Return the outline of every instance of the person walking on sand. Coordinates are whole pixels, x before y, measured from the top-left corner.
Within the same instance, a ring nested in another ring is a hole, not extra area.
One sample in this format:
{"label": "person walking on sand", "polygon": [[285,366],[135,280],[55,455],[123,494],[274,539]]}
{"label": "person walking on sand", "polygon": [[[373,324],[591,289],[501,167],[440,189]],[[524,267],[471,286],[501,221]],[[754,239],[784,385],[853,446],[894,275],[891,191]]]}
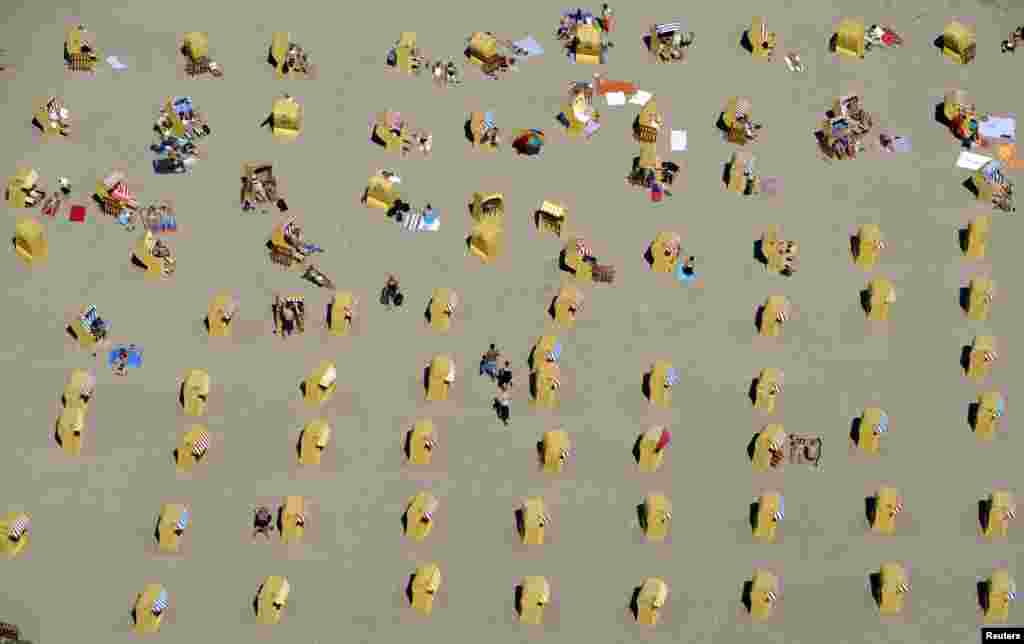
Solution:
{"label": "person walking on sand", "polygon": [[508,426],[510,421],[510,407],[511,397],[510,393],[507,389],[503,389],[495,398],[493,403],[493,407],[499,419],[506,426]]}
{"label": "person walking on sand", "polygon": [[508,391],[512,384],[513,376],[510,366],[510,361],[505,361],[504,366],[498,370],[497,381],[497,385],[501,391]]}
{"label": "person walking on sand", "polygon": [[490,377],[492,381],[497,379],[498,375],[498,361],[500,357],[500,353],[496,348],[495,344],[491,343],[487,352],[482,355],[479,370],[480,375],[486,375]]}

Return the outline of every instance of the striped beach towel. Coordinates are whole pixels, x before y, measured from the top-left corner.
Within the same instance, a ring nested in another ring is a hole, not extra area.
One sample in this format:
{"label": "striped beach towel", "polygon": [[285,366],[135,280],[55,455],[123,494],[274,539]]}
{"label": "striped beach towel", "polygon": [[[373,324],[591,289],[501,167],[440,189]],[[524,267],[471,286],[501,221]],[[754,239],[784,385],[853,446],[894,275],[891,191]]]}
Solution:
{"label": "striped beach towel", "polygon": [[784,323],[788,321],[788,313],[783,310],[777,313],[776,317],[776,321],[780,323]]}
{"label": "striped beach towel", "polygon": [[990,363],[996,361],[998,358],[998,354],[993,351],[988,351],[983,354],[983,358],[985,362]]}
{"label": "striped beach towel", "polygon": [[560,358],[562,351],[562,346],[560,342],[556,342],[551,350],[545,353],[545,359],[550,362],[557,362]]}
{"label": "striped beach towel", "polygon": [[208,432],[204,431],[203,430],[193,444],[192,451],[194,457],[198,459],[205,455],[209,448],[210,442],[210,438]]}
{"label": "striped beach towel", "polygon": [[557,391],[561,385],[560,379],[556,376],[551,376],[551,388],[553,391]]}
{"label": "striped beach towel", "polygon": [[9,529],[8,536],[10,540],[15,541],[19,540],[24,534],[28,532],[30,521],[28,517],[24,515],[21,515],[14,521]]}
{"label": "striped beach towel", "polygon": [[594,256],[591,250],[586,241],[582,238],[577,238],[575,245],[576,251],[579,256],[585,258]]}
{"label": "striped beach towel", "polygon": [[303,527],[306,523],[306,519],[304,513],[297,513],[295,516],[295,525],[299,527]]}
{"label": "striped beach towel", "polygon": [[175,529],[183,531],[187,528],[189,521],[189,512],[186,508],[182,512],[175,525]]}
{"label": "striped beach towel", "polygon": [[897,502],[894,509],[894,514],[898,514],[902,512],[904,508],[903,507],[902,501],[897,501]]}
{"label": "striped beach towel", "polygon": [[674,368],[670,368],[667,372],[665,382],[665,388],[667,389],[672,387],[678,384],[680,380],[677,370]]}
{"label": "striped beach towel", "polygon": [[773,591],[767,591],[766,596],[768,603],[773,603],[777,601],[777,596],[775,592]]}
{"label": "striped beach towel", "polygon": [[1011,582],[1010,587],[1008,591],[1007,596],[1008,601],[1015,601],[1016,597],[1016,584],[1013,582]]}
{"label": "striped beach towel", "polygon": [[682,31],[682,23],[678,22],[668,22],[666,23],[656,24],[655,27],[656,32],[659,37],[676,33]]}
{"label": "striped beach towel", "polygon": [[874,428],[875,433],[880,435],[888,433],[889,427],[889,420],[887,414],[882,414],[878,423]]}
{"label": "striped beach towel", "polygon": [[113,189],[111,193],[112,198],[122,201],[130,201],[133,197],[128,188],[127,184],[123,182],[119,182]]}
{"label": "striped beach towel", "polygon": [[1016,513],[1014,508],[1010,508],[1006,510],[1005,514],[1007,519],[1012,521],[1015,517]]}
{"label": "striped beach towel", "polygon": [[167,590],[162,590],[154,602],[151,611],[154,616],[159,616],[167,609],[169,601]]}
{"label": "striped beach towel", "polygon": [[783,521],[785,514],[785,503],[784,498],[780,494],[779,501],[779,507],[777,511],[773,513],[772,518],[777,522]]}
{"label": "striped beach towel", "polygon": [[660,452],[666,448],[670,444],[672,436],[670,431],[665,428],[662,432],[656,445],[656,451]]}
{"label": "striped beach towel", "polygon": [[897,592],[900,594],[905,594],[909,592],[910,588],[909,584],[905,583],[900,583],[897,588]]}

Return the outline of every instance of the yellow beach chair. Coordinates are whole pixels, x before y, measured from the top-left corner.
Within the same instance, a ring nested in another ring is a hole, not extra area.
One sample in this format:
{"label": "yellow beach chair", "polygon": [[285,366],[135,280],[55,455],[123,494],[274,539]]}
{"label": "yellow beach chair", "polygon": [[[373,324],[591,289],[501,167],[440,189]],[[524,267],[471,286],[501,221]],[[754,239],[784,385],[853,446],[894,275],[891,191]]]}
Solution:
{"label": "yellow beach chair", "polygon": [[46,231],[42,224],[36,219],[28,217],[19,217],[16,221],[13,242],[14,249],[17,256],[30,265],[45,260],[48,256],[48,241]]}
{"label": "yellow beach chair", "polygon": [[331,427],[324,419],[316,419],[307,423],[300,432],[299,443],[299,465],[320,465],[323,454],[330,441],[331,433]]}
{"label": "yellow beach chair", "polygon": [[96,47],[94,34],[86,30],[84,26],[78,25],[67,29],[64,47],[64,56],[67,69],[73,72],[94,72],[98,59],[99,53]]}
{"label": "yellow beach chair", "polygon": [[439,566],[435,563],[417,566],[411,584],[411,604],[414,609],[425,615],[429,616],[433,610],[435,598],[441,586],[442,578]]}
{"label": "yellow beach chair", "polygon": [[578,64],[602,64],[602,56],[603,48],[601,38],[601,34],[594,25],[580,23],[576,25],[575,39],[576,43],[575,54],[575,62]]}
{"label": "yellow beach chair", "polygon": [[190,515],[188,508],[181,504],[163,504],[157,522],[156,537],[159,550],[164,553],[176,553],[180,551],[183,535],[189,525]]}
{"label": "yellow beach chair", "polygon": [[891,304],[896,301],[896,292],[892,282],[887,279],[881,278],[875,278],[868,283],[866,291],[868,299],[867,314],[868,320],[875,321],[887,321],[889,318],[889,311]]}
{"label": "yellow beach chair", "polygon": [[996,350],[996,338],[993,336],[976,336],[973,341],[969,352],[967,370],[967,376],[977,381],[981,381],[988,375],[992,365],[998,360],[999,356]]}
{"label": "yellow beach chair", "polygon": [[351,291],[337,291],[333,296],[329,304],[326,319],[328,329],[331,335],[340,336],[348,336],[352,331],[356,308],[358,301]]}
{"label": "yellow beach chair", "polygon": [[30,196],[30,192],[39,189],[40,182],[38,173],[32,168],[24,167],[18,169],[15,175],[8,178],[6,189],[6,200],[9,208],[27,208],[35,205],[39,200]]}
{"label": "yellow beach chair", "polygon": [[783,494],[776,492],[766,492],[755,500],[756,512],[752,528],[753,538],[766,543],[775,543],[778,528],[785,515],[785,504]]}
{"label": "yellow beach chair", "polygon": [[972,28],[958,21],[952,21],[944,28],[941,40],[943,53],[946,57],[960,64],[968,64],[976,58],[976,36]]}
{"label": "yellow beach chair", "polygon": [[551,232],[557,237],[561,237],[566,225],[568,217],[568,208],[562,203],[544,200],[535,214],[536,223],[538,230]]}
{"label": "yellow beach chair", "polygon": [[756,379],[754,402],[754,408],[769,414],[774,412],[778,396],[783,392],[783,373],[780,369],[774,368],[767,368],[761,370]]}
{"label": "yellow beach chair", "polygon": [[544,472],[553,474],[562,472],[571,454],[571,444],[568,432],[564,430],[553,430],[544,433],[540,442],[542,468]]}
{"label": "yellow beach chair", "polygon": [[471,232],[468,244],[470,253],[486,263],[495,260],[502,253],[504,238],[504,230],[501,225],[494,221],[485,221],[474,226]]}
{"label": "yellow beach chair", "polygon": [[986,277],[973,278],[969,283],[968,290],[967,315],[968,319],[976,321],[985,321],[988,319],[992,302],[996,294],[995,282],[991,279]]}
{"label": "yellow beach chair", "polygon": [[638,444],[638,450],[639,454],[638,465],[642,472],[652,473],[657,471],[663,463],[666,451],[671,439],[671,433],[667,427],[652,427],[641,435]]}
{"label": "yellow beach chair", "polygon": [[897,522],[896,518],[903,510],[903,502],[898,490],[892,487],[881,487],[874,496],[874,509],[871,521],[871,528],[874,533],[885,535],[892,535],[896,533]]}
{"label": "yellow beach chair", "polygon": [[775,606],[778,602],[779,582],[776,575],[766,570],[755,570],[751,580],[750,603],[750,613],[753,618],[759,620],[766,620],[773,615]]}
{"label": "yellow beach chair", "polygon": [[405,535],[416,541],[423,541],[431,532],[434,522],[434,516],[439,506],[439,500],[427,491],[421,491],[407,501],[405,513]]}
{"label": "yellow beach chair", "polygon": [[560,399],[561,377],[560,369],[557,363],[549,362],[540,362],[530,376],[533,402],[539,407],[554,409],[559,405]]}
{"label": "yellow beach chair", "polygon": [[873,269],[881,252],[886,246],[879,226],[875,224],[864,224],[859,227],[854,239],[854,260],[857,266],[866,271]]}
{"label": "yellow beach chair", "polygon": [[496,221],[503,226],[505,210],[505,203],[503,194],[497,192],[487,193],[477,192],[473,194],[471,210],[471,216],[474,222],[478,223],[482,223],[487,220]]}
{"label": "yellow beach chair", "polygon": [[659,623],[662,610],[667,603],[669,588],[663,580],[658,578],[649,578],[644,581],[639,590],[636,601],[637,622],[643,625],[653,626]]}
{"label": "yellow beach chair", "polygon": [[966,231],[966,240],[964,252],[968,258],[977,260],[986,258],[987,246],[991,230],[991,217],[988,215],[980,215],[972,220],[968,225]]}
{"label": "yellow beach chair", "polygon": [[413,426],[406,434],[407,456],[409,463],[415,465],[429,465],[432,461],[433,454],[439,445],[433,421],[429,419],[422,419],[415,422]]}
{"label": "yellow beach chair", "polygon": [[369,179],[364,198],[364,202],[367,207],[384,210],[386,211],[393,207],[396,201],[401,196],[396,186],[396,182],[390,178],[377,173]]}
{"label": "yellow beach chair", "polygon": [[982,533],[986,538],[999,537],[1004,538],[1008,536],[1010,525],[1016,515],[1016,504],[1012,493],[1007,490],[998,490],[993,492],[988,496],[982,526]]}
{"label": "yellow beach chair", "polygon": [[654,405],[668,409],[672,403],[672,391],[679,382],[679,376],[677,371],[668,360],[657,360],[651,368],[647,375],[648,395],[649,401]]}
{"label": "yellow beach chair", "polygon": [[667,539],[672,518],[672,505],[668,497],[660,493],[646,495],[640,510],[641,526],[648,540],[655,542],[660,542]]}
{"label": "yellow beach chair", "polygon": [[429,302],[427,315],[432,329],[441,333],[447,333],[451,328],[452,319],[458,308],[458,294],[451,288],[436,288],[433,292]]}
{"label": "yellow beach chair", "polygon": [[903,611],[906,597],[910,590],[909,579],[905,568],[901,563],[889,562],[881,565],[879,572],[879,599],[878,603],[881,614],[886,615],[897,615]]}
{"label": "yellow beach chair", "polygon": [[999,428],[1000,422],[1005,412],[1005,400],[999,391],[989,391],[979,395],[976,403],[975,416],[973,420],[975,433],[981,440],[992,440]]}
{"label": "yellow beach chair", "polygon": [[517,589],[516,608],[520,622],[524,624],[539,625],[543,623],[544,611],[551,600],[551,589],[548,580],[541,576],[527,576],[522,579]]}
{"label": "yellow beach chair", "polygon": [[984,604],[984,618],[987,623],[1006,623],[1009,618],[1009,609],[1011,604],[1016,598],[1016,585],[1008,570],[1003,567],[994,571],[985,583]]}
{"label": "yellow beach chair", "polygon": [[522,545],[543,545],[545,541],[546,528],[551,525],[551,518],[548,513],[543,497],[532,497],[524,500],[517,512],[517,527]]}
{"label": "yellow beach chair", "polygon": [[396,58],[396,65],[399,70],[408,74],[412,74],[416,69],[414,62],[418,55],[417,46],[417,36],[416,32],[401,32],[399,41],[395,48]]}
{"label": "yellow beach chair", "polygon": [[451,386],[455,383],[456,369],[454,361],[448,355],[436,355],[428,365],[428,372],[426,394],[426,401],[443,401],[448,400]]}
{"label": "yellow beach chair", "polygon": [[64,388],[61,400],[63,408],[81,408],[84,412],[88,411],[90,403],[95,392],[96,378],[90,371],[79,369],[73,369]]}
{"label": "yellow beach chair", "polygon": [[206,415],[210,392],[211,382],[208,372],[199,368],[187,371],[181,386],[181,403],[186,415],[194,417]]}
{"label": "yellow beach chair", "polygon": [[288,95],[284,95],[275,99],[272,105],[271,131],[274,136],[282,140],[290,141],[296,139],[301,132],[303,123],[303,107],[295,98]]}
{"label": "yellow beach chair", "polygon": [[307,521],[305,499],[301,496],[287,496],[279,510],[281,543],[286,544],[293,544],[302,542]]}
{"label": "yellow beach chair", "polygon": [[763,471],[780,468],[785,463],[785,453],[788,443],[788,437],[782,424],[769,424],[758,433],[754,445],[754,451],[752,463],[756,470]]}
{"label": "yellow beach chair", "polygon": [[333,362],[324,360],[320,362],[304,382],[304,398],[308,403],[320,405],[330,400],[337,391],[337,368]]}
{"label": "yellow beach chair", "polygon": [[871,407],[865,409],[860,417],[859,422],[857,440],[857,447],[864,453],[874,455],[879,454],[882,436],[889,432],[889,422],[887,414],[881,409],[876,407]]}
{"label": "yellow beach chair", "polygon": [[582,292],[574,286],[570,285],[566,285],[561,287],[553,302],[554,316],[555,322],[564,328],[573,328],[578,320],[578,315],[583,307],[585,298]]}
{"label": "yellow beach chair", "polygon": [[208,332],[211,337],[227,337],[231,335],[235,316],[238,308],[238,302],[229,294],[220,294],[213,298],[209,306],[206,321]]}
{"label": "yellow beach chair", "polygon": [[863,59],[865,55],[865,40],[866,32],[863,19],[857,18],[842,18],[833,36],[835,52],[842,55],[859,59]]}
{"label": "yellow beach chair", "polygon": [[257,593],[256,610],[257,621],[265,625],[271,625],[278,624],[282,619],[290,594],[290,585],[287,579],[281,576],[269,576],[263,581]]}
{"label": "yellow beach chair", "polygon": [[791,305],[788,299],[784,296],[775,295],[768,297],[762,308],[759,329],[760,335],[767,337],[777,337],[781,336],[783,326],[789,319],[791,312]]}
{"label": "yellow beach chair", "polygon": [[83,447],[85,428],[85,409],[78,406],[63,408],[56,422],[56,435],[60,446],[66,454],[73,456],[79,456]]}

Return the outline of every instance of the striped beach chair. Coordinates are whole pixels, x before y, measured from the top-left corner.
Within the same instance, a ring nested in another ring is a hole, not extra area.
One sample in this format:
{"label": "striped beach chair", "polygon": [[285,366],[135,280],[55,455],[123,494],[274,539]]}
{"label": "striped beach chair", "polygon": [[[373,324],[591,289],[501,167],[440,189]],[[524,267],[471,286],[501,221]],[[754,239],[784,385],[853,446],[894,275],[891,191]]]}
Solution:
{"label": "striped beach chair", "polygon": [[96,59],[90,54],[86,53],[68,54],[66,61],[67,70],[74,72],[93,72],[96,64]]}
{"label": "striped beach chair", "polygon": [[677,369],[673,367],[667,370],[664,387],[668,389],[672,388],[680,382],[680,378]]}
{"label": "striped beach chair", "polygon": [[208,451],[210,444],[210,437],[208,432],[202,431],[193,444],[192,453],[197,460],[203,458]]}
{"label": "striped beach chair", "polygon": [[189,511],[186,509],[184,509],[181,514],[175,525],[175,530],[179,532],[183,532],[187,528],[189,521]]}
{"label": "striped beach chair", "polygon": [[666,23],[655,24],[655,31],[658,37],[662,37],[669,36],[678,32],[682,31],[683,27],[681,22],[666,22]]}
{"label": "striped beach chair", "polygon": [[154,616],[160,616],[167,609],[169,602],[168,594],[166,590],[162,590],[154,602],[151,611]]}
{"label": "striped beach chair", "polygon": [[28,532],[30,524],[29,518],[25,515],[21,515],[10,526],[8,533],[8,538],[12,541],[18,541]]}
{"label": "striped beach chair", "polygon": [[562,347],[561,343],[556,341],[554,345],[551,350],[545,353],[545,359],[550,362],[558,362],[561,356],[562,351]]}

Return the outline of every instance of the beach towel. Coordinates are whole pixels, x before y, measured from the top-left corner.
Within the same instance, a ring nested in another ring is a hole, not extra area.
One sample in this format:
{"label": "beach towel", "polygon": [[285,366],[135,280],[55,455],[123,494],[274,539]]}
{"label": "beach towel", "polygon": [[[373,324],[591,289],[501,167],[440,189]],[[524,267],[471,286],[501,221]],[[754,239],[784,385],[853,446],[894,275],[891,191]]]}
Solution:
{"label": "beach towel", "polygon": [[586,138],[590,138],[600,129],[601,125],[598,121],[591,119],[586,125],[583,132]]}
{"label": "beach towel", "polygon": [[959,156],[956,163],[957,167],[973,171],[978,170],[991,160],[992,162],[992,158],[987,156],[973,153],[966,151],[962,151]]}
{"label": "beach towel", "polygon": [[1016,121],[1014,117],[1000,117],[991,116],[980,121],[979,126],[979,133],[983,138],[1000,139],[1007,141],[1015,141],[1015,133]]}
{"label": "beach towel", "polygon": [[114,71],[120,71],[125,70],[129,67],[121,62],[118,57],[114,55],[110,55],[105,59]]}
{"label": "beach towel", "polygon": [[528,58],[541,55],[545,52],[542,47],[532,35],[527,35],[527,37],[513,43],[514,46],[526,52],[524,57]]}
{"label": "beach towel", "polygon": [[676,278],[683,284],[688,284],[697,280],[697,274],[693,271],[688,271],[682,262],[678,262],[675,273]]}
{"label": "beach towel", "polygon": [[686,151],[688,146],[688,138],[686,130],[672,130],[670,143],[671,151]]}
{"label": "beach towel", "polygon": [[607,105],[611,107],[616,107],[626,105],[626,94],[622,92],[610,92],[605,95],[606,99]]}
{"label": "beach towel", "polygon": [[636,105],[645,106],[650,99],[652,98],[652,94],[643,90],[637,90],[637,92],[631,97],[629,102]]}
{"label": "beach towel", "polygon": [[69,215],[69,221],[77,223],[81,223],[85,221],[87,212],[85,207],[80,205],[75,205],[71,207]]}
{"label": "beach towel", "polygon": [[142,348],[130,343],[129,345],[119,345],[115,347],[109,352],[107,362],[109,367],[113,368],[120,362],[120,354],[123,350],[127,355],[127,359],[126,366],[130,368],[141,368],[142,364]]}

